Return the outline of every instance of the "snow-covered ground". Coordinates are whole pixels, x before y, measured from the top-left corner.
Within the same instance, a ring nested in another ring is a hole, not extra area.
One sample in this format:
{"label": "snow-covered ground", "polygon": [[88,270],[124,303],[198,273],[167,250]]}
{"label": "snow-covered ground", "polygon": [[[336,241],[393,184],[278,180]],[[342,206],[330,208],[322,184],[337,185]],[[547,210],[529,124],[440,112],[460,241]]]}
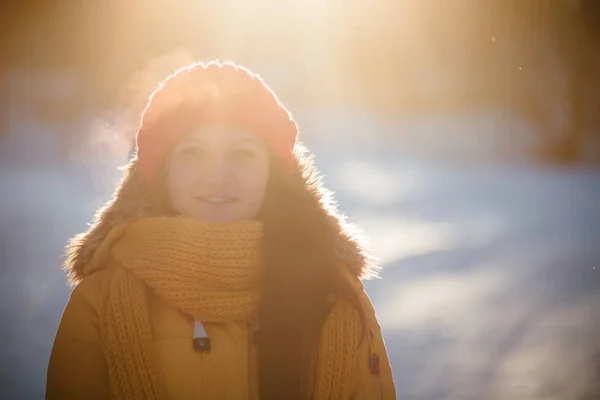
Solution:
{"label": "snow-covered ground", "polygon": [[[376,148],[359,150],[327,145],[315,139],[312,143],[327,183],[336,193],[342,210],[364,229],[381,261],[383,278],[365,283],[376,307],[392,361],[399,398],[420,400],[461,399],[587,400],[600,397],[600,171],[483,164],[471,165],[420,161]],[[107,199],[116,172],[100,187],[90,177],[115,169],[100,168],[91,170],[53,163],[30,167],[20,164],[4,164],[0,173],[1,278],[0,286],[0,399],[43,398],[46,365],[60,314],[70,294],[60,267],[62,248],[69,236],[85,229],[95,207]]]}
{"label": "snow-covered ground", "polygon": [[570,400],[600,398],[600,173],[582,170],[539,169],[520,167],[456,167],[406,164],[400,161],[350,160],[339,168],[331,168],[331,186],[336,188],[342,206],[366,231],[381,258],[383,279],[367,282],[367,288],[375,304],[391,357],[399,395],[403,399],[560,399]]}

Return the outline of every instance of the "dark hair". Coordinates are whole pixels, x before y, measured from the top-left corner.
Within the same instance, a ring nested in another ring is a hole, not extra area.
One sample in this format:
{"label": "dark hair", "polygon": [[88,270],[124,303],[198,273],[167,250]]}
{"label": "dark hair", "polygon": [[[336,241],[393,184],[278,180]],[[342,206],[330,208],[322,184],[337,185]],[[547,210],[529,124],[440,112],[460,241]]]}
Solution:
{"label": "dark hair", "polygon": [[[270,176],[266,194],[260,215],[263,222],[262,275],[262,295],[257,334],[260,399],[306,400],[311,358],[315,350],[321,329],[337,296],[341,296],[354,303],[364,324],[366,318],[358,304],[358,297],[351,285],[339,272],[341,261],[337,246],[340,242],[339,235],[347,235],[340,224],[341,220],[331,193],[324,187],[312,159],[305,157],[307,149],[297,144],[295,151],[293,172],[284,168],[275,156],[271,155]],[[168,196],[164,174],[162,182],[152,199],[153,209],[161,214],[174,215]]]}
{"label": "dark hair", "polygon": [[[262,301],[259,318],[259,379],[261,399],[307,399],[306,389],[311,360],[323,325],[332,306],[332,296],[344,296],[357,305],[357,295],[348,282],[338,273],[341,261],[336,250],[337,236],[344,233],[333,229],[332,225],[339,227],[338,214],[331,194],[323,185],[311,158],[304,158],[305,149],[297,146],[294,170],[292,174],[282,169],[276,159],[271,162],[271,174],[262,214],[264,224],[263,255]],[[337,219],[333,225],[327,218]]]}

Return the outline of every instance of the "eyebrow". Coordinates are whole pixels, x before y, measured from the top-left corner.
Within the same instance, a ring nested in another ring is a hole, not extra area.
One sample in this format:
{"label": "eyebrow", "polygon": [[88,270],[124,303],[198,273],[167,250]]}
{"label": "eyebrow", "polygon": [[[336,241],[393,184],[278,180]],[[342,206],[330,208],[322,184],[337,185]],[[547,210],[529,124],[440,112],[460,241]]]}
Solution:
{"label": "eyebrow", "polygon": [[232,144],[254,144],[258,145],[260,144],[257,140],[253,139],[243,139],[229,143]]}
{"label": "eyebrow", "polygon": [[[179,148],[191,146],[199,146],[201,147],[212,144],[208,142],[201,139],[187,139],[189,140],[184,140],[177,145],[176,148]],[[246,146],[260,147],[260,142],[255,139],[249,138],[247,139],[242,139],[231,142],[226,145],[227,147],[231,146],[248,145]]]}

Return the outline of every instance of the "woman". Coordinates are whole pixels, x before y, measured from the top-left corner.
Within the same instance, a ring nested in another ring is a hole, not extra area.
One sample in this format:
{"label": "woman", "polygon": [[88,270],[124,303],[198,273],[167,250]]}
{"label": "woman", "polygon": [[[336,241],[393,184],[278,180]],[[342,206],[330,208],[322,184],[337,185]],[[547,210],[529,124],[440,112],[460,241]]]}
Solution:
{"label": "woman", "polygon": [[374,274],[366,253],[343,222],[297,141],[298,129],[291,115],[258,76],[232,63],[194,64],[169,76],[149,98],[136,137],[137,152],[112,200],[99,212],[88,232],[71,240],[65,266],[74,289],[58,328],[48,367],[47,398],[206,399],[395,399],[395,388],[380,328],[359,278]]}

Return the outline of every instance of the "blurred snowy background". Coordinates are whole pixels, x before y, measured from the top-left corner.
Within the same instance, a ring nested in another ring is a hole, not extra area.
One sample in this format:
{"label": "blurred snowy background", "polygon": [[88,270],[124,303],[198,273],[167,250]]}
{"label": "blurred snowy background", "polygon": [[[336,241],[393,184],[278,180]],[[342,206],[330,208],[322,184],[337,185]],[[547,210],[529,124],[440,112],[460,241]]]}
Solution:
{"label": "blurred snowy background", "polygon": [[[597,79],[584,73],[600,65],[598,54],[592,40],[576,52],[572,44],[583,41],[580,35],[556,9],[531,6],[509,12],[508,2],[475,6],[473,1],[455,2],[452,17],[441,6],[431,12],[433,1],[405,3],[401,13],[370,26],[368,15],[382,18],[386,8],[373,6],[367,16],[359,4],[344,15],[352,22],[358,19],[370,28],[341,30],[326,44],[322,39],[324,22],[315,17],[311,29],[289,58],[275,53],[231,47],[242,34],[228,29],[229,40],[202,52],[190,45],[163,45],[177,50],[159,51],[125,72],[110,72],[116,63],[101,59],[106,47],[72,53],[97,55],[93,63],[71,69],[17,57],[25,47],[13,45],[14,63],[0,70],[2,130],[0,150],[0,399],[43,399],[46,366],[55,331],[69,294],[60,266],[66,238],[85,229],[96,208],[108,199],[131,150],[132,120],[146,94],[163,74],[196,58],[232,58],[262,74],[295,113],[304,140],[315,153],[327,185],[335,191],[342,210],[366,232],[383,269],[381,279],[366,282],[383,328],[400,399],[423,400],[454,399],[600,400],[600,187]],[[411,37],[396,48],[404,56],[396,65],[382,49],[393,47],[391,39],[380,39],[384,23],[400,22],[395,38]],[[7,37],[39,44],[45,29],[40,21]],[[341,65],[330,49],[360,47],[365,62],[348,50]],[[585,2],[567,1],[557,10],[575,17]],[[125,35],[114,47],[135,48],[138,42]],[[43,46],[29,58],[41,57],[57,46]],[[221,14],[239,18],[240,11]],[[270,37],[257,32],[252,40]]]}

